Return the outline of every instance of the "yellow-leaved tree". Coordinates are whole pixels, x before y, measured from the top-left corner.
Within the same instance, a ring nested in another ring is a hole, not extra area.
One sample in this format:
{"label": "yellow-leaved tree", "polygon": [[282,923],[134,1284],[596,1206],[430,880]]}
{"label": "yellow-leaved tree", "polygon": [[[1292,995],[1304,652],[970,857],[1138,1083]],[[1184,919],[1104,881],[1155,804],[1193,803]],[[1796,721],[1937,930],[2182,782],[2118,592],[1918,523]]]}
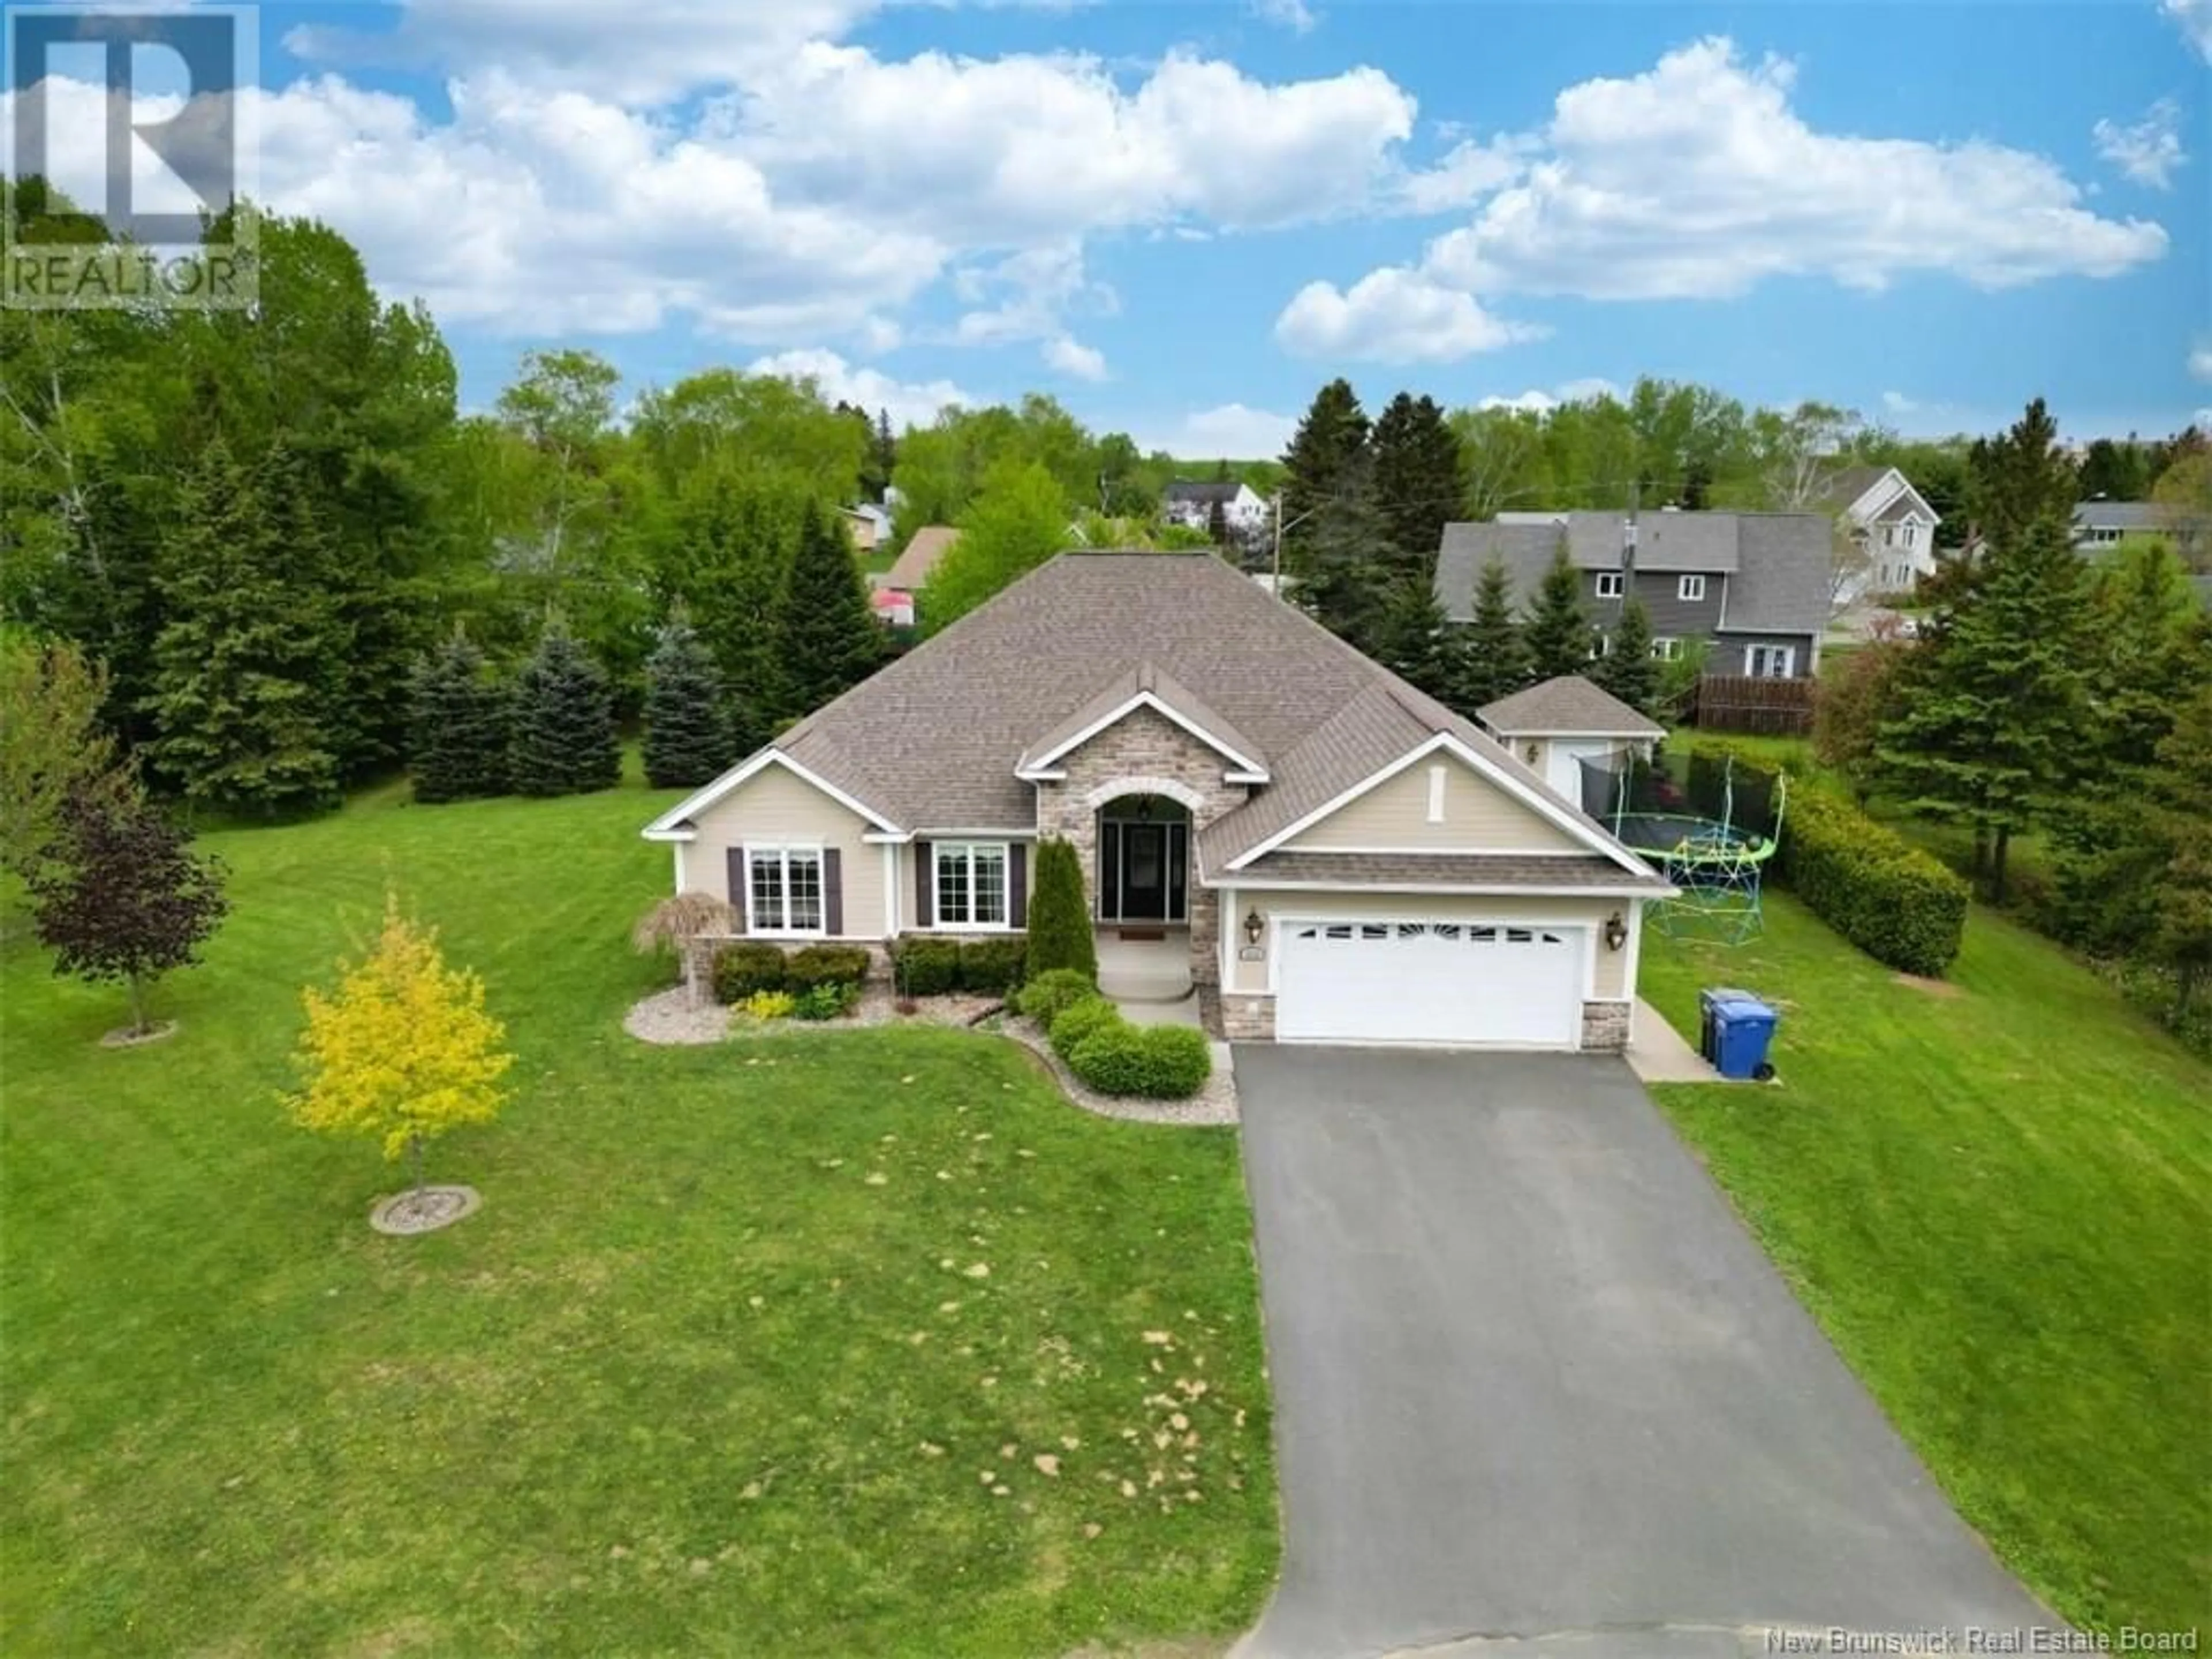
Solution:
{"label": "yellow-leaved tree", "polygon": [[505,1028],[485,1011],[483,981],[471,971],[446,966],[433,929],[403,916],[396,896],[388,896],[382,930],[374,948],[360,964],[346,967],[334,994],[310,987],[303,994],[308,1024],[297,1055],[304,1087],[285,1102],[297,1123],[325,1133],[368,1134],[380,1139],[388,1160],[411,1154],[416,1192],[422,1191],[424,1144],[456,1127],[492,1120],[508,1097],[497,1085],[514,1060],[502,1048]]}

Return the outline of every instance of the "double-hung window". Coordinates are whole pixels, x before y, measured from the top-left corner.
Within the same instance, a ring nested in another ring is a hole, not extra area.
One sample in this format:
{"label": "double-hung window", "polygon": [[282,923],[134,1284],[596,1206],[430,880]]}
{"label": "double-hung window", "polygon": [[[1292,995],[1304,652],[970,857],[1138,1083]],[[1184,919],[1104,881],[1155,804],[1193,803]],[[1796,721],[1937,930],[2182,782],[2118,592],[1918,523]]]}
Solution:
{"label": "double-hung window", "polygon": [[944,927],[1006,927],[1008,924],[1008,848],[1006,843],[939,843],[934,846],[936,924]]}
{"label": "double-hung window", "polygon": [[1678,581],[1678,601],[1701,601],[1705,596],[1705,577],[1702,574],[1680,575]]}
{"label": "double-hung window", "polygon": [[755,933],[820,933],[824,928],[823,863],[821,849],[811,848],[747,848],[749,908],[748,930]]}

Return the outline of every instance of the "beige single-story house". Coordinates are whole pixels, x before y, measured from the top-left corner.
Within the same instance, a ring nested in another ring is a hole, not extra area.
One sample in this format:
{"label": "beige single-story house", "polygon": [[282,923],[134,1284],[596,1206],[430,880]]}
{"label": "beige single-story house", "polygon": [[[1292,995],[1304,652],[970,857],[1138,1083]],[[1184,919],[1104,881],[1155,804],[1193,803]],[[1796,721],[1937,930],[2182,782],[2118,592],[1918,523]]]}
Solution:
{"label": "beige single-story house", "polygon": [[1180,983],[1212,988],[1227,1034],[1240,1040],[1613,1050],[1629,1038],[1645,902],[1670,890],[1659,875],[1494,739],[1206,553],[1065,553],[806,719],[647,826],[647,838],[672,847],[674,886],[726,896],[748,936],[793,943],[827,939],[881,945],[906,933],[994,934],[1024,929],[1036,842],[1062,836],[1078,850],[1096,928],[1122,962],[1134,953]]}
{"label": "beige single-story house", "polygon": [[1476,712],[1480,725],[1568,801],[1583,804],[1583,761],[1611,761],[1626,752],[1649,760],[1657,741],[1665,736],[1664,727],[1582,676],[1557,677],[1489,703]]}

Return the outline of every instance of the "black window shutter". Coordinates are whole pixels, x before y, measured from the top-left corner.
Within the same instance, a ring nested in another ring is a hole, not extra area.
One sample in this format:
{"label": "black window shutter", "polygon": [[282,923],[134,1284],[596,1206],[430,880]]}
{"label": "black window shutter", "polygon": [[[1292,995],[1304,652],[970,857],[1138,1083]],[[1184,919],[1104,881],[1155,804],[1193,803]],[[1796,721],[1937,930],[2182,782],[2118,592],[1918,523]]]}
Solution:
{"label": "black window shutter", "polygon": [[933,878],[932,843],[925,840],[917,840],[912,843],[915,881],[915,927],[926,929],[933,926]]}
{"label": "black window shutter", "polygon": [[1008,921],[1011,927],[1017,930],[1025,929],[1027,923],[1027,847],[1025,843],[1015,842],[1010,845],[1008,859]]}
{"label": "black window shutter", "polygon": [[726,855],[728,901],[735,915],[735,930],[741,933],[746,931],[746,921],[749,896],[745,887],[744,854],[742,847],[734,846],[728,848]]}
{"label": "black window shutter", "polygon": [[842,876],[842,849],[829,847],[823,854],[823,916],[826,933],[833,938],[844,933],[843,902]]}

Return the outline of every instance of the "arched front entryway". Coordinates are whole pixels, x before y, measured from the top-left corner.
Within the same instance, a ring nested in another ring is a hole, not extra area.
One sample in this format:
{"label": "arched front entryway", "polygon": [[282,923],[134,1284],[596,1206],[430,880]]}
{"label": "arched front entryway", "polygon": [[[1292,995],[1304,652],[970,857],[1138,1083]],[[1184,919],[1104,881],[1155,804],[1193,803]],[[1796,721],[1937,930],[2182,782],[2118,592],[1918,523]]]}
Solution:
{"label": "arched front entryway", "polygon": [[1099,921],[1128,927],[1182,927],[1188,917],[1191,816],[1188,807],[1166,794],[1140,792],[1119,794],[1099,805],[1097,838],[1097,864],[1093,884]]}

